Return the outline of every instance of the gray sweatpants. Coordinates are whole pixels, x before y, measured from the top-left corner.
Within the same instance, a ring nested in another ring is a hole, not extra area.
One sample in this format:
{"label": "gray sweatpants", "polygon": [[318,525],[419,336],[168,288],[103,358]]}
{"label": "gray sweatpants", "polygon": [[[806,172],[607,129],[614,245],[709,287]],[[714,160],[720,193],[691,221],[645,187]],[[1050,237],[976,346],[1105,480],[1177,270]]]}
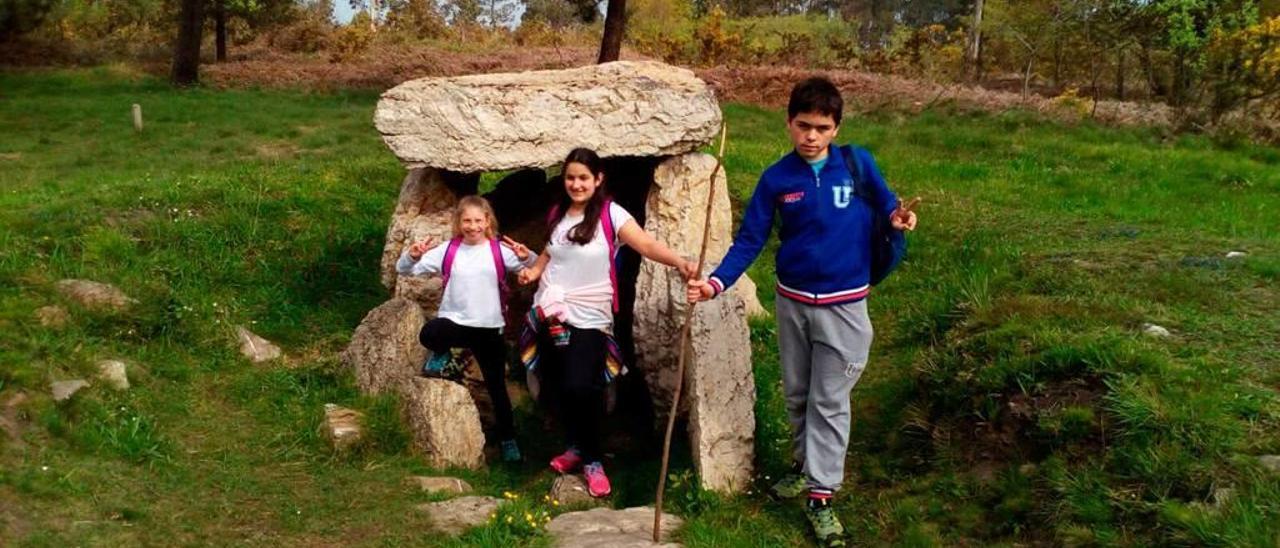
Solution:
{"label": "gray sweatpants", "polygon": [[793,437],[793,458],[802,464],[811,487],[838,490],[843,480],[851,417],[850,393],[866,366],[873,334],[865,300],[838,305],[814,306],[800,303],[779,295],[776,301],[776,311],[783,386]]}

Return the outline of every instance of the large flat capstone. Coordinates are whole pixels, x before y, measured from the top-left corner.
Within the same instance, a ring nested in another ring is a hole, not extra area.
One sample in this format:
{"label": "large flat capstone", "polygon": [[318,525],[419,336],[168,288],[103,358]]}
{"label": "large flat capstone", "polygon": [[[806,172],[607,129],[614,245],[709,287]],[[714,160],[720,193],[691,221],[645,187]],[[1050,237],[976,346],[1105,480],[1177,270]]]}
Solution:
{"label": "large flat capstone", "polygon": [[669,156],[693,151],[710,141],[719,130],[722,116],[712,89],[691,71],[655,62],[622,61],[571,69],[410,80],[382,93],[373,121],[389,147],[408,168],[427,167],[466,173],[556,165],[573,147],[591,147],[602,156]]}

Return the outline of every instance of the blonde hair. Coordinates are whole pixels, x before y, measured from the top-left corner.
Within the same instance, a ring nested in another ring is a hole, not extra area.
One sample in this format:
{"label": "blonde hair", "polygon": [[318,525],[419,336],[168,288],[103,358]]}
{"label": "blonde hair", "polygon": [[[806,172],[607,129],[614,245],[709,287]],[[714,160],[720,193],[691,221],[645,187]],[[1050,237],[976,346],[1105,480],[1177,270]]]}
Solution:
{"label": "blonde hair", "polygon": [[496,238],[499,231],[497,218],[489,202],[483,197],[476,195],[470,195],[462,198],[456,206],[452,219],[452,230],[455,237],[462,235],[461,224],[461,218],[464,208],[473,207],[481,210],[488,221],[488,226],[485,234],[487,239],[492,239]]}

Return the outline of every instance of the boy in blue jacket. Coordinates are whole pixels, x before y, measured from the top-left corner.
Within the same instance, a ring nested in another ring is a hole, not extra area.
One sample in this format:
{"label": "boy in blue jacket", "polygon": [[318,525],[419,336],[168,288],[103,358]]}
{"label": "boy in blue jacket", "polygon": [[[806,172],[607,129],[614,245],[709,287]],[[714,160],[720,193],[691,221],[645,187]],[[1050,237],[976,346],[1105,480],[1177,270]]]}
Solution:
{"label": "boy in blue jacket", "polygon": [[709,279],[689,281],[688,296],[690,303],[713,298],[734,284],[763,248],[777,216],[781,219],[776,260],[777,285],[776,316],[783,385],[793,436],[793,468],[770,489],[775,497],[792,498],[807,493],[806,513],[820,543],[829,546],[844,546],[843,528],[831,507],[831,498],[842,483],[850,426],[850,393],[866,365],[873,334],[865,299],[870,290],[871,237],[875,211],[887,216],[895,230],[914,230],[917,220],[914,212],[899,208],[899,200],[887,186],[869,153],[859,148],[851,151],[863,166],[865,197],[855,194],[853,178],[841,149],[832,144],[842,118],[843,102],[839,91],[830,81],[816,76],[794,86],[788,105],[787,130],[795,149],[766,169],[759,180],[731,248]]}

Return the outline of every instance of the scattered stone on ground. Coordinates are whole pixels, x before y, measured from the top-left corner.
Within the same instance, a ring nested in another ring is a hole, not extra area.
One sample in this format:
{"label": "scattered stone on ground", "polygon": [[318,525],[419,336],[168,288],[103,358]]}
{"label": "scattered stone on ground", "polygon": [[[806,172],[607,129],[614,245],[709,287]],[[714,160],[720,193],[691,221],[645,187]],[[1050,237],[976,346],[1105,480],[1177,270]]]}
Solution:
{"label": "scattered stone on ground", "polygon": [[50,305],[39,308],[35,312],[35,316],[42,326],[47,327],[61,327],[65,325],[69,319],[69,315],[66,309],[57,305]]}
{"label": "scattered stone on ground", "polygon": [[77,302],[86,308],[122,311],[138,301],[129,297],[119,289],[109,284],[79,279],[64,279],[55,283],[55,287],[65,296]]}
{"label": "scattered stone on ground", "polygon": [[554,480],[550,489],[549,496],[563,507],[586,506],[600,506],[606,504],[606,499],[600,499],[591,496],[582,477],[576,475],[560,475]]}
{"label": "scattered stone on ground", "polygon": [[130,386],[127,374],[127,367],[125,363],[117,360],[102,360],[97,363],[97,367],[99,371],[98,378],[104,381],[106,385],[115,390],[127,390]]}
{"label": "scattered stone on ground", "polygon": [[1149,323],[1143,325],[1143,333],[1148,336],[1155,338],[1167,338],[1171,336],[1170,330],[1158,325]]}
{"label": "scattered stone on ground", "polygon": [[465,481],[457,478],[441,476],[412,476],[407,478],[406,482],[418,487],[422,491],[432,493],[466,494],[472,491],[471,485]]}
{"label": "scattered stone on ground", "polygon": [[343,363],[353,369],[357,385],[362,392],[374,395],[399,393],[407,387],[409,382],[416,374],[426,356],[426,351],[419,342],[418,335],[425,320],[420,306],[409,300],[401,298],[393,298],[370,311],[356,329],[348,346],[342,353]]}
{"label": "scattered stone on ground", "polygon": [[1231,251],[1226,254],[1226,258],[1229,259],[1242,258],[1248,256],[1247,252],[1241,251]]}
{"label": "scattered stone on ground", "polygon": [[1231,501],[1235,495],[1235,489],[1230,487],[1224,487],[1220,488],[1216,488],[1213,492],[1212,497],[1213,506],[1220,509]]}
{"label": "scattered stone on ground", "polygon": [[0,407],[0,431],[4,432],[15,446],[20,447],[25,447],[25,443],[22,438],[23,434],[23,430],[21,420],[19,417],[19,408],[28,398],[24,392],[17,392],[8,398]]}
{"label": "scattered stone on ground", "polygon": [[325,414],[324,433],[333,448],[338,451],[345,451],[359,444],[363,436],[362,423],[364,415],[354,410],[333,404],[325,403]]}
{"label": "scattered stone on ground", "polygon": [[437,469],[455,466],[465,468],[480,468],[484,463],[484,448],[485,440],[478,413],[467,388],[457,383],[443,379],[413,377],[402,397],[415,448],[425,455],[429,464]]}
{"label": "scattered stone on ground", "polygon": [[470,528],[484,524],[489,520],[491,514],[495,513],[502,501],[493,497],[481,496],[465,496],[444,501],[421,504],[417,508],[428,515],[432,523],[433,528],[450,535],[457,535]]}
{"label": "scattered stone on ground", "polygon": [[[654,511],[653,507],[635,507],[622,510],[603,508],[562,514],[553,519],[545,529],[554,537],[556,546],[575,548],[611,548],[678,547],[675,543],[652,543]],[[682,519],[664,512],[661,525],[661,539],[668,539],[672,531],[682,526]]]}
{"label": "scattered stone on ground", "polygon": [[68,400],[77,392],[83,388],[90,386],[87,381],[80,379],[75,380],[57,381],[51,383],[51,390],[54,400],[59,402]]}
{"label": "scattered stone on ground", "polygon": [[280,348],[263,338],[253,333],[241,325],[236,328],[240,345],[240,353],[255,363],[260,363],[276,359],[281,356],[281,352]]}
{"label": "scattered stone on ground", "polygon": [[1267,470],[1274,473],[1280,474],[1280,455],[1263,455],[1258,457],[1258,462]]}

